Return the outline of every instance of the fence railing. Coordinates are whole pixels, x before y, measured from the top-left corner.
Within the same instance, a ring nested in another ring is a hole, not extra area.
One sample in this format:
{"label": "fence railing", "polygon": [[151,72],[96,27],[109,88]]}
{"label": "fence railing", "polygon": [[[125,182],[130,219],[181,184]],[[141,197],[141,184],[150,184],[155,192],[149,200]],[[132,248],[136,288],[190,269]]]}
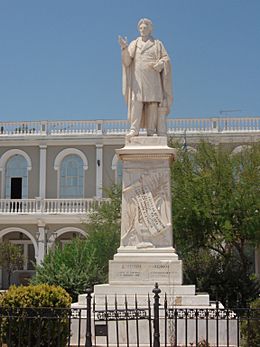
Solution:
{"label": "fence railing", "polygon": [[0,347],[19,347],[45,347],[49,346],[53,347],[78,346],[85,346],[86,334],[86,308],[78,309],[54,308],[0,308]]}
{"label": "fence railing", "polygon": [[[0,136],[61,136],[82,135],[125,135],[129,128],[129,122],[126,120],[62,120],[60,121],[36,121],[14,122],[0,122]],[[167,121],[168,134],[176,134],[185,132],[190,133],[239,132],[260,132],[260,117],[209,117],[205,118],[199,117],[194,118],[168,118]]]}
{"label": "fence railing", "polygon": [[123,346],[127,347],[134,346],[139,347],[143,346],[156,347],[164,346],[183,347],[260,347],[260,309],[240,308],[224,308],[217,303],[210,308],[187,308],[175,307],[167,296],[160,297],[160,290],[157,284],[153,291],[153,297],[149,296],[145,299],[136,297],[132,298],[126,297],[110,299],[104,296],[104,303],[101,304],[100,298],[92,300],[91,290],[87,290],[86,307],[82,308],[61,309],[55,308],[0,308],[0,347],[9,346],[40,347],[51,346],[55,347],[76,346],[83,346],[87,347],[96,346]]}
{"label": "fence railing", "polygon": [[96,209],[100,204],[109,202],[109,199],[104,198],[102,199],[41,199],[35,198],[37,199],[0,199],[0,214],[37,214],[41,213],[52,214],[82,214],[89,213]]}
{"label": "fence railing", "polygon": [[148,296],[146,301],[142,296],[141,301],[144,303],[139,307],[137,295],[133,298],[115,297],[113,302],[108,297],[104,297],[104,308],[101,308],[99,297],[97,306],[94,299],[94,326],[95,346],[150,346],[157,347],[162,346],[183,347],[260,347],[260,309],[240,308],[224,308],[219,302],[211,303],[211,307],[204,308],[202,307],[198,308],[192,307],[186,308],[178,307],[173,304],[174,300],[164,295],[160,298],[160,290],[157,284],[153,291],[155,297]]}

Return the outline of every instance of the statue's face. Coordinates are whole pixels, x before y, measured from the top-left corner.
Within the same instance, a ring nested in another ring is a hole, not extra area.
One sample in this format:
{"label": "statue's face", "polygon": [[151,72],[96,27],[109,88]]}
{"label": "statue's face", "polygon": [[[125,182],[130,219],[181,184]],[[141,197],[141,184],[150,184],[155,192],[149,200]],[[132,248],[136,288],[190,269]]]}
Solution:
{"label": "statue's face", "polygon": [[146,37],[150,35],[151,33],[150,29],[148,25],[144,23],[141,23],[139,27],[139,30],[141,37]]}

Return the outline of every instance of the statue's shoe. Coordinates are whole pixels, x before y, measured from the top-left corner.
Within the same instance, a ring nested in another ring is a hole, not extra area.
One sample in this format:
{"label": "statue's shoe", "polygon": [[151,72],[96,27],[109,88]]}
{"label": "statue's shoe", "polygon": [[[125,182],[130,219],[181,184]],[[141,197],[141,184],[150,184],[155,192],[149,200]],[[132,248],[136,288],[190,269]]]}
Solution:
{"label": "statue's shoe", "polygon": [[130,130],[126,135],[126,139],[129,141],[132,137],[137,136],[138,136],[138,132],[134,130]]}

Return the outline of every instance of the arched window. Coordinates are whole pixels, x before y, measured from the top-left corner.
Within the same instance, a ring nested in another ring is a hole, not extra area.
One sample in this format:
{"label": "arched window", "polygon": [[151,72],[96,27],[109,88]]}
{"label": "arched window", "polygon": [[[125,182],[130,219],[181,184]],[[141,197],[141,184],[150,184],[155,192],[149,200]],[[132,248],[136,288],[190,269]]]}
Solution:
{"label": "arched window", "polygon": [[20,154],[13,155],[7,162],[5,169],[5,198],[17,199],[28,198],[28,164],[26,159]]}
{"label": "arched window", "polygon": [[82,198],[84,195],[84,191],[83,176],[84,178],[83,160],[79,156],[72,154],[73,155],[68,155],[62,160],[60,168],[60,198]]}

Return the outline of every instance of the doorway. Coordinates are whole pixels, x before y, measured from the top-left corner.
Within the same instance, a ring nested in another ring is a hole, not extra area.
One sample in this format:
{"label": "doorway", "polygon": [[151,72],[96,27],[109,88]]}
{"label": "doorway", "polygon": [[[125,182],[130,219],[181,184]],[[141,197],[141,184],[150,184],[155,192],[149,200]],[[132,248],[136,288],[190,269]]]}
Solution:
{"label": "doorway", "polygon": [[22,199],[22,177],[11,177],[11,199]]}
{"label": "doorway", "polygon": [[[22,177],[11,177],[11,200],[14,199],[12,200],[22,199]],[[11,201],[10,206],[10,210],[14,212],[18,212],[20,211],[22,207],[22,203],[18,201]]]}

